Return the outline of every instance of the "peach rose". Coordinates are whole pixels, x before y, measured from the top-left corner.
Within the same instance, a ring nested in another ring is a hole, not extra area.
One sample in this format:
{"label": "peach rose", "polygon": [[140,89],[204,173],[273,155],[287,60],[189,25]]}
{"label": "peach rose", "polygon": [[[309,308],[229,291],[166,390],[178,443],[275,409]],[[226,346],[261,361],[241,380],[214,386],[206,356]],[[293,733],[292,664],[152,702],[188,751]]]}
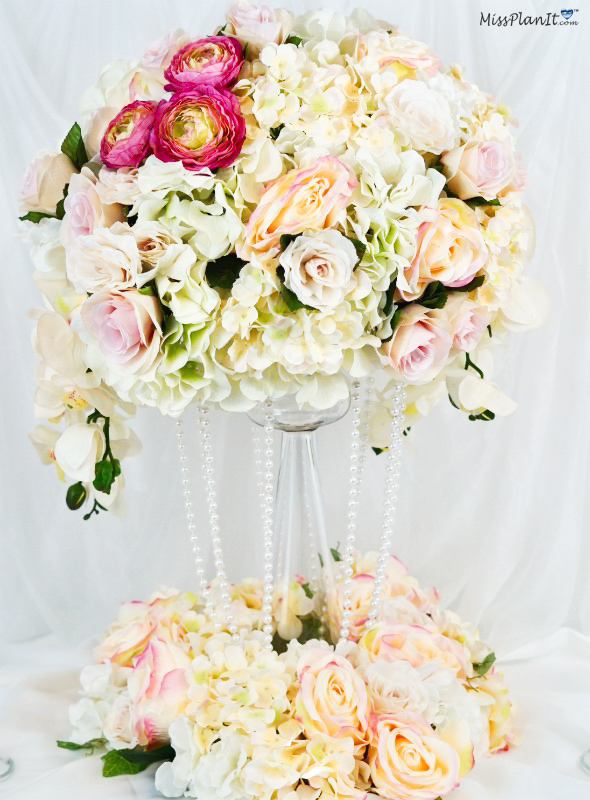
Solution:
{"label": "peach rose", "polygon": [[441,160],[449,187],[453,193],[463,200],[481,196],[488,200],[494,199],[517,178],[517,167],[511,143],[507,140],[499,141],[494,139],[481,142],[472,142],[443,154]]}
{"label": "peach rose", "polygon": [[459,758],[452,746],[439,738],[424,718],[411,712],[393,712],[373,718],[373,738],[369,746],[368,757],[372,779],[379,796],[396,800],[432,800],[445,795],[458,785],[459,767]]}
{"label": "peach rose", "polygon": [[253,255],[273,256],[278,252],[280,237],[284,234],[292,235],[301,233],[305,230],[316,231],[332,227],[341,211],[345,208],[358,182],[352,170],[335,156],[324,156],[315,161],[311,166],[290,171],[270,184],[262,194],[259,204],[247,223],[245,242],[239,249],[238,255],[247,260]]}
{"label": "peach rose", "polygon": [[369,722],[370,706],[365,683],[348,660],[330,651],[317,648],[306,651],[299,661],[297,671],[300,687],[295,700],[296,717],[303,726],[306,735],[311,738],[320,733],[334,738],[352,737],[356,744],[363,745],[367,743],[367,731]]}
{"label": "peach rose", "polygon": [[358,43],[357,56],[359,61],[366,58],[376,63],[379,69],[392,68],[404,77],[412,76],[418,68],[424,70],[430,75],[434,75],[442,64],[439,60],[423,43],[406,37],[396,32],[391,33],[385,30],[376,30],[360,35]]}
{"label": "peach rose", "polygon": [[463,201],[453,198],[443,198],[436,209],[423,206],[418,212],[420,223],[417,235],[415,256],[408,268],[398,275],[397,288],[402,298],[407,301],[415,300],[421,296],[429,283],[438,281],[451,288],[461,287],[470,282],[487,261],[488,253],[479,223],[473,211]]}
{"label": "peach rose", "polygon": [[173,720],[182,712],[188,703],[188,682],[184,671],[191,665],[191,659],[179,645],[154,638],[150,642],[136,662],[132,673],[128,679],[129,696],[133,710],[134,726],[138,743],[143,746],[166,743],[168,736],[168,729]]}
{"label": "peach rose", "polygon": [[100,662],[110,661],[121,666],[129,667],[133,665],[133,660],[144,651],[156,629],[157,625],[156,621],[149,616],[149,607],[145,604],[140,602],[122,604],[119,613],[119,617],[116,625],[112,627],[103,640],[94,651],[95,659]]}
{"label": "peach rose", "polygon": [[437,376],[446,363],[452,344],[452,338],[449,326],[448,318],[443,309],[428,309],[418,304],[412,304],[402,310],[400,320],[396,327],[392,338],[381,346],[380,351],[386,358],[391,368],[410,384],[425,384]]}
{"label": "peach rose", "polygon": [[157,298],[142,294],[136,290],[131,289],[124,291],[103,291],[95,293],[85,301],[81,309],[82,321],[88,333],[96,339],[99,347],[105,358],[112,365],[116,365],[121,374],[142,374],[148,371],[155,363],[158,357],[162,335],[162,311]]}
{"label": "peach rose", "polygon": [[57,154],[43,153],[33,160],[25,172],[21,188],[21,201],[25,210],[51,214],[55,213],[57,204],[63,197],[64,189],[71,177],[77,170],[67,156],[62,153]]}
{"label": "peach rose", "polygon": [[437,633],[432,632],[421,626],[381,622],[374,626],[364,634],[358,644],[368,652],[370,660],[396,661],[400,660],[409,662],[415,668],[436,660],[442,669],[448,669],[462,679],[467,677],[469,662],[467,651],[460,643]]}
{"label": "peach rose", "polygon": [[453,338],[453,347],[464,352],[471,352],[476,346],[480,340],[491,320],[491,314],[476,302],[455,292],[449,297],[445,306],[445,310],[448,314],[451,321],[451,330]]}

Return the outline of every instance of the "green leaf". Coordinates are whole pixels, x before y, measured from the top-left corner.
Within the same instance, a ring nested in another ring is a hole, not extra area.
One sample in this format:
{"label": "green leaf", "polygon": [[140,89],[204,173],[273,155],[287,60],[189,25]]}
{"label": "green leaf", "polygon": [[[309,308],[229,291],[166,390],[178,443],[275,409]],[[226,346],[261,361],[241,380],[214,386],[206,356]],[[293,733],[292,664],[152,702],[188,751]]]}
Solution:
{"label": "green leaf", "polygon": [[282,252],[294,241],[298,238],[299,234],[284,234],[280,236],[280,248]]}
{"label": "green leaf", "polygon": [[57,740],[56,744],[60,748],[73,751],[86,750],[92,751],[96,748],[103,747],[106,743],[106,738],[95,738],[83,744],[81,744],[69,741]]}
{"label": "green leaf", "polygon": [[246,262],[241,259],[234,253],[230,253],[214,261],[209,262],[206,267],[206,271],[205,276],[210,286],[216,288],[220,288],[226,290],[231,290],[241,271]]}
{"label": "green leaf", "polygon": [[155,296],[156,294],[153,287],[154,286],[148,285],[143,286],[142,288],[138,290],[140,294],[150,296]]}
{"label": "green leaf", "polygon": [[66,504],[70,510],[77,510],[82,506],[86,499],[87,494],[82,482],[78,482],[68,487],[66,494]]}
{"label": "green leaf", "polygon": [[417,303],[429,309],[439,309],[444,307],[448,298],[448,290],[441,282],[437,281],[429,284],[421,297],[417,299]]}
{"label": "green leaf", "polygon": [[280,133],[285,126],[284,124],[280,124],[279,126],[272,128],[270,128],[270,133],[272,140],[276,140],[280,134]]}
{"label": "green leaf", "polygon": [[394,303],[394,295],[396,287],[396,278],[391,283],[386,292],[386,301],[383,310],[386,317],[391,313]]}
{"label": "green leaf", "polygon": [[282,267],[278,267],[276,271],[281,283],[279,291],[288,309],[293,312],[303,308],[313,311],[316,310],[310,306],[303,303],[298,299],[297,295],[288,288],[284,283],[284,270]]}
{"label": "green leaf", "polygon": [[322,627],[322,621],[316,616],[309,615],[300,619],[302,623],[302,633],[297,637],[297,641],[303,644],[312,639],[321,639],[320,634]]}
{"label": "green leaf", "polygon": [[396,328],[400,321],[403,307],[397,307],[391,319],[390,326],[391,324],[392,334]]}
{"label": "green leaf", "polygon": [[24,221],[28,221],[37,224],[43,219],[48,218],[55,218],[55,215],[42,212],[33,211],[29,211],[24,215],[19,217],[19,220]]}
{"label": "green leaf", "polygon": [[339,562],[342,560],[341,555],[339,551],[338,546],[335,548],[330,548],[330,550],[332,557],[335,562]]}
{"label": "green leaf", "polygon": [[115,478],[119,476],[121,473],[121,468],[120,461],[119,459],[115,459],[113,458],[111,462],[113,467],[113,473]]}
{"label": "green leaf", "polygon": [[302,38],[294,34],[291,34],[285,41],[285,43],[290,43],[295,45],[298,46],[302,43]]}
{"label": "green leaf", "polygon": [[353,237],[345,237],[354,245],[357,255],[359,264],[363,257],[367,247],[367,245],[359,240]]}
{"label": "green leaf", "polygon": [[487,409],[479,414],[470,414],[467,418],[471,421],[491,421],[495,419],[495,413]]}
{"label": "green leaf", "polygon": [[78,170],[88,161],[88,159],[79,124],[76,122],[69,130],[61,145],[61,150],[72,162]]}
{"label": "green leaf", "polygon": [[500,200],[496,198],[491,200],[487,200],[482,197],[475,197],[469,199],[465,201],[467,205],[473,208],[484,205],[495,206],[501,206]]}
{"label": "green leaf", "polygon": [[62,220],[65,215],[65,200],[68,194],[69,186],[69,182],[64,188],[63,196],[61,200],[57,203],[56,208],[56,215],[57,219]]}
{"label": "green leaf", "polygon": [[96,463],[95,468],[95,477],[93,483],[94,488],[98,491],[108,494],[110,494],[111,487],[115,477],[113,464],[110,460],[104,459]]}
{"label": "green leaf", "polygon": [[485,280],[485,276],[476,276],[467,284],[463,286],[459,287],[453,287],[453,291],[460,292],[470,292],[474,290],[483,284]]}
{"label": "green leaf", "polygon": [[374,447],[371,448],[376,455],[379,455],[387,450],[383,449],[385,448]]}
{"label": "green leaf", "polygon": [[175,756],[175,751],[169,744],[160,748],[148,751],[140,748],[132,749],[112,750],[102,756],[103,764],[103,769],[102,773],[104,777],[111,777],[128,774],[136,774],[143,771],[150,765],[154,763],[173,760]]}
{"label": "green leaf", "polygon": [[483,677],[489,671],[496,660],[496,656],[494,652],[489,652],[482,662],[473,664],[474,671],[479,677]]}
{"label": "green leaf", "polygon": [[305,594],[309,599],[313,598],[314,594],[309,584],[310,583],[304,583],[303,585],[302,583],[302,588]]}

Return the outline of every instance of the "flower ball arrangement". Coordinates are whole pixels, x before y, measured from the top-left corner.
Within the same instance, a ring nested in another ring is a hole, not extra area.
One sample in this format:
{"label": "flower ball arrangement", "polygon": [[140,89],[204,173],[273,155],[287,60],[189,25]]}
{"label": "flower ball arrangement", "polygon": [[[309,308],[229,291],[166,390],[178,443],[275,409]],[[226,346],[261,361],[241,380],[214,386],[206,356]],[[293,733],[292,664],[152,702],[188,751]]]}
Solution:
{"label": "flower ball arrangement", "polygon": [[523,269],[533,250],[533,227],[522,201],[524,174],[516,153],[508,109],[465,79],[457,66],[445,68],[429,48],[359,10],[350,17],[319,10],[294,19],[289,12],[239,1],[229,9],[225,23],[209,37],[174,29],[150,46],[139,60],[111,63],[83,96],[80,120],[68,133],[58,154],[43,153],[27,169],[22,190],[22,230],[31,242],[35,281],[46,303],[38,312],[34,343],[40,358],[35,414],[53,424],[38,426],[31,435],[42,459],[68,481],[67,502],[72,509],[93,501],[89,514],[118,506],[122,487],[121,458],[139,448],[126,420],[137,406],[153,406],[174,417],[192,403],[244,411],[263,401],[294,393],[301,405],[327,409],[348,393],[347,380],[378,372],[378,399],[371,424],[372,445],[386,446],[391,386],[400,381],[408,385],[407,428],[444,398],[475,421],[510,413],[515,405],[492,381],[492,349],[513,332],[538,324],[546,307],[543,293]]}
{"label": "flower ball arrangement", "polygon": [[[302,577],[289,586],[289,617],[280,613],[282,598],[275,594],[274,649],[265,649],[262,631],[263,581],[249,580],[231,588],[232,613],[241,631],[236,640],[224,626],[221,630],[200,598],[171,589],[158,591],[148,601],[123,604],[118,617],[95,651],[96,662],[82,670],[82,697],[70,710],[72,740],[57,743],[66,749],[89,751],[106,747],[102,772],[107,777],[140,771],[156,762],[155,787],[166,797],[193,797],[199,800],[370,800],[434,800],[449,793],[483,756],[508,749],[513,740],[511,705],[501,674],[493,667],[495,656],[479,639],[476,631],[439,606],[437,591],[423,589],[396,558],[389,558],[386,572],[384,614],[377,625],[365,630],[378,554],[355,556],[353,575],[353,611],[350,638],[334,647],[324,640],[337,639],[342,611],[340,583],[328,598],[329,624],[324,631],[317,600]],[[320,633],[321,638],[307,639],[306,630]]]}

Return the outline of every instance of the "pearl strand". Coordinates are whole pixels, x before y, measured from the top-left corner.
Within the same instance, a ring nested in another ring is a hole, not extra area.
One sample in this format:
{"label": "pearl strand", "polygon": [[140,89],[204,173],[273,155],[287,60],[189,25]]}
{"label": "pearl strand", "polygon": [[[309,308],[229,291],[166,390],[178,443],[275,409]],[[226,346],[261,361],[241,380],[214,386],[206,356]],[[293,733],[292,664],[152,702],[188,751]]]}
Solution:
{"label": "pearl strand", "polygon": [[387,563],[391,553],[395,515],[396,511],[399,491],[399,480],[401,468],[401,453],[406,394],[404,383],[397,383],[394,387],[392,401],[390,439],[387,457],[383,525],[371,604],[366,627],[369,628],[376,623],[381,609]]}
{"label": "pearl strand", "polygon": [[344,577],[343,588],[343,603],[341,617],[339,645],[348,639],[350,622],[353,581],[353,567],[358,517],[358,507],[363,464],[361,457],[361,404],[360,383],[356,378],[351,385],[351,404],[352,426],[349,475],[349,493],[347,519],[347,535],[343,554],[341,573]]}
{"label": "pearl strand", "polygon": [[265,416],[262,463],[263,468],[262,477],[262,495],[263,566],[262,628],[265,648],[272,650],[273,622],[272,614],[274,597],[273,574],[274,567],[273,559],[274,505],[273,501],[274,491],[274,425],[272,403],[270,399],[265,402],[264,412]]}
{"label": "pearl strand", "polygon": [[231,595],[223,555],[217,496],[210,431],[209,408],[201,404],[198,408],[198,416],[201,439],[202,457],[202,465],[206,496],[217,584],[220,600],[220,607],[211,607],[211,597],[213,593],[209,591],[209,600],[208,609],[215,617],[214,626],[216,631],[221,631],[226,623],[234,641],[239,639],[237,626],[231,612]]}
{"label": "pearl strand", "polygon": [[203,561],[195,519],[193,498],[188,461],[185,448],[185,432],[183,419],[179,417],[176,421],[176,434],[181,466],[181,477],[183,492],[187,527],[195,564],[198,592],[201,600],[207,601],[208,590]]}

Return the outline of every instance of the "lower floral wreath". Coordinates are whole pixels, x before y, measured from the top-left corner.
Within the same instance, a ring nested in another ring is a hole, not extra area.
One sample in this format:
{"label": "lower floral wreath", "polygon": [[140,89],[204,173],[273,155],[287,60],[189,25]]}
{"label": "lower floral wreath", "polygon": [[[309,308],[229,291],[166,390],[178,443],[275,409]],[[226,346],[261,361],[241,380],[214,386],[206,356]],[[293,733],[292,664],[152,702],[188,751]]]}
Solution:
{"label": "lower floral wreath", "polygon": [[321,601],[302,577],[292,580],[286,601],[275,594],[275,633],[272,650],[265,649],[262,631],[262,582],[248,579],[232,588],[232,613],[240,632],[232,637],[219,620],[215,603],[204,604],[193,594],[170,589],[157,592],[146,602],[125,603],[95,653],[97,662],[81,672],[83,696],[70,710],[74,741],[57,743],[63,748],[92,751],[105,747],[103,775],[137,774],[150,764],[160,762],[155,778],[157,789],[167,797],[189,796],[203,800],[356,798],[439,799],[455,788],[480,757],[509,748],[512,741],[511,704],[500,673],[494,668],[495,655],[479,639],[476,630],[439,605],[437,591],[422,588],[395,557],[388,564],[381,621],[366,630],[377,556],[371,553],[355,557],[350,640],[331,646],[330,637],[337,639],[342,608],[340,584]]}

